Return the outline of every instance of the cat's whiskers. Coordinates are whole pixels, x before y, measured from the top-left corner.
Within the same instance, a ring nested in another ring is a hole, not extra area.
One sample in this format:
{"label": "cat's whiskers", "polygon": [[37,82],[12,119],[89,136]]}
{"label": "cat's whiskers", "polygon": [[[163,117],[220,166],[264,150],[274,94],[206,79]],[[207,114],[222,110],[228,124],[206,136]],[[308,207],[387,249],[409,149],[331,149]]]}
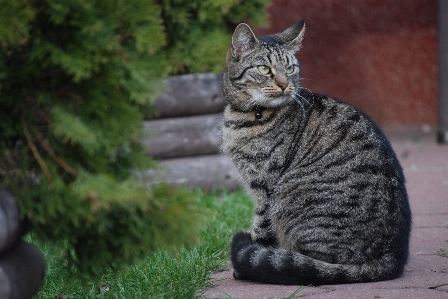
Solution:
{"label": "cat's whiskers", "polygon": [[252,99],[245,105],[244,110],[252,110],[253,107],[257,106],[257,101],[253,99]]}
{"label": "cat's whiskers", "polygon": [[[247,96],[248,102],[247,100],[243,108],[245,110],[252,110],[252,108],[259,105],[258,102],[259,102],[258,97],[258,95],[252,93],[248,93]],[[247,89],[250,91],[256,91],[256,89]]]}
{"label": "cat's whiskers", "polygon": [[301,108],[302,112],[302,116],[304,119],[305,115],[305,111],[303,103],[294,95],[292,95],[292,98],[296,101],[294,102],[298,103]]}
{"label": "cat's whiskers", "polygon": [[253,93],[247,92],[249,91],[253,91],[256,89],[247,88],[246,89],[242,89],[234,91],[235,94],[239,94],[238,96],[243,98],[244,99],[244,103],[242,107],[243,111],[251,110],[251,106],[252,107],[256,106],[256,102],[252,94]]}
{"label": "cat's whiskers", "polygon": [[306,98],[301,95],[300,94],[300,93],[295,94],[298,96],[303,100],[311,107],[314,105],[310,103]]}
{"label": "cat's whiskers", "polygon": [[247,101],[244,106],[244,110],[252,110],[257,107],[264,106],[269,106],[269,101],[273,98],[268,94],[264,93],[260,93],[257,89],[253,89],[249,88],[249,91]]}
{"label": "cat's whiskers", "polygon": [[[297,91],[304,90],[309,91],[307,92],[312,93],[311,90],[310,90],[307,88],[300,85],[299,84]],[[309,80],[311,79],[301,77],[299,80],[300,81],[305,80]]]}

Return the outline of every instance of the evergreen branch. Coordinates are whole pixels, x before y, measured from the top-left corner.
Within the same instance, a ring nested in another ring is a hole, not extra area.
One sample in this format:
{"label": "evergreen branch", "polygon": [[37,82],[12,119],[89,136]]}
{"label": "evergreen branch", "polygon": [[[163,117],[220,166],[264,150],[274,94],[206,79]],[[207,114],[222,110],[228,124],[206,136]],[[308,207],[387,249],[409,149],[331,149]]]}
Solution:
{"label": "evergreen branch", "polygon": [[[11,161],[0,159],[0,177],[5,178],[12,175],[20,175],[20,170],[14,165],[13,165]],[[9,167],[8,165],[9,163]],[[1,180],[0,182],[1,184]]]}
{"label": "evergreen branch", "polygon": [[26,123],[23,116],[22,115],[21,121],[23,128],[23,132],[27,141],[28,145],[30,148],[35,158],[42,170],[46,176],[50,183],[50,186],[52,186],[53,180],[53,178],[50,172],[41,155],[40,155],[36,146],[33,142],[32,140],[32,136],[31,136]]}
{"label": "evergreen branch", "polygon": [[13,160],[9,151],[6,151],[4,154],[4,160],[0,160],[1,163],[0,166],[2,166],[5,171],[8,169],[12,169],[17,168],[17,164],[16,166]]}
{"label": "evergreen branch", "polygon": [[72,99],[75,103],[81,103],[83,102],[83,98],[79,95],[72,92],[67,92],[67,96]]}
{"label": "evergreen branch", "polygon": [[70,86],[68,85],[52,92],[50,93],[56,96],[67,96],[67,97],[72,99],[75,103],[81,103],[83,102],[83,98],[79,95],[74,93],[74,92],[69,91]]}
{"label": "evergreen branch", "polygon": [[52,125],[52,121],[48,115],[43,111],[42,110],[35,107],[32,109],[32,113],[37,116],[39,116],[41,121],[46,123],[51,126]]}
{"label": "evergreen branch", "polygon": [[78,171],[66,163],[63,159],[56,155],[56,154],[41,134],[35,127],[31,127],[32,130],[35,135],[35,136],[40,143],[41,145],[47,152],[54,161],[67,172],[74,175],[78,175]]}
{"label": "evergreen branch", "polygon": [[129,61],[128,57],[122,52],[118,50],[114,50],[113,52],[125,62],[128,63]]}

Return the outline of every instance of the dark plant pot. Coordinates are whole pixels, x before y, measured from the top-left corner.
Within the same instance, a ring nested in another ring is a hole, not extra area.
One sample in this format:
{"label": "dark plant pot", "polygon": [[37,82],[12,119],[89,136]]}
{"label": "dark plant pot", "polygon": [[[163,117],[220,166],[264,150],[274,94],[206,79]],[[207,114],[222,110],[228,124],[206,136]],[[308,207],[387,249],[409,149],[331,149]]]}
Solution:
{"label": "dark plant pot", "polygon": [[32,245],[21,240],[21,237],[28,231],[29,227],[26,222],[20,219],[20,212],[18,207],[12,196],[6,192],[0,189],[0,299],[23,299],[32,298],[39,290],[43,283],[45,275],[45,262],[40,252]]}

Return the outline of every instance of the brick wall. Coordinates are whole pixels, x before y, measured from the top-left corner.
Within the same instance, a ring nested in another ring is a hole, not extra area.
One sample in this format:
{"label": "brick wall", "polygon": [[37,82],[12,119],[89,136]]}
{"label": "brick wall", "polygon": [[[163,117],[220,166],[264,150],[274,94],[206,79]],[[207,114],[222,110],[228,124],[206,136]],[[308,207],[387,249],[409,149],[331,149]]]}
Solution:
{"label": "brick wall", "polygon": [[298,55],[301,66],[303,80],[302,84],[312,91],[331,95],[351,103],[365,111],[376,121],[383,125],[417,125],[428,124],[434,127],[437,123],[437,0],[431,0],[284,0],[274,0],[270,8],[270,27],[256,30],[256,35],[263,35],[281,31],[298,21],[304,18],[307,29],[302,50]]}

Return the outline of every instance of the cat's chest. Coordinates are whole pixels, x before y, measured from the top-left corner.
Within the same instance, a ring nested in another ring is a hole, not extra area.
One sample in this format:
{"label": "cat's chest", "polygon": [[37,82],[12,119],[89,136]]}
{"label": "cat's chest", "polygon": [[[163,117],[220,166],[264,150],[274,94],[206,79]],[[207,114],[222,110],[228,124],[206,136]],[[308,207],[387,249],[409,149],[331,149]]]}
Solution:
{"label": "cat's chest", "polygon": [[236,165],[249,171],[260,172],[270,172],[281,169],[284,166],[293,137],[291,133],[291,129],[287,124],[283,111],[279,110],[267,110],[261,111],[261,117],[254,112],[241,113],[233,111],[228,106],[224,112],[223,135],[223,140],[222,149],[224,153],[231,157]]}

